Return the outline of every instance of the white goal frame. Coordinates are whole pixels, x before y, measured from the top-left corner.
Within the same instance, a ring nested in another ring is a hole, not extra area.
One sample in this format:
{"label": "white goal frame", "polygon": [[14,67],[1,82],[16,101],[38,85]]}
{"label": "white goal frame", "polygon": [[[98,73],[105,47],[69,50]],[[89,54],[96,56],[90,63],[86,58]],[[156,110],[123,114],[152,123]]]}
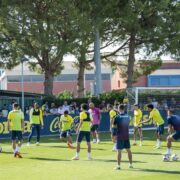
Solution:
{"label": "white goal frame", "polygon": [[135,87],[132,89],[135,89],[135,103],[138,104],[139,102],[139,91],[142,90],[180,90],[180,87]]}

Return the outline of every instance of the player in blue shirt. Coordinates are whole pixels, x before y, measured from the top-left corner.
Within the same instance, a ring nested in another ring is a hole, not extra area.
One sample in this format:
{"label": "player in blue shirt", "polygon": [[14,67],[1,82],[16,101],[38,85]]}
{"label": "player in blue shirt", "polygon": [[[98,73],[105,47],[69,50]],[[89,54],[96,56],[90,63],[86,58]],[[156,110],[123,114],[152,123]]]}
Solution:
{"label": "player in blue shirt", "polygon": [[125,106],[122,104],[120,104],[118,108],[119,114],[115,117],[113,122],[117,127],[117,161],[118,165],[113,169],[118,170],[120,169],[121,157],[121,151],[125,148],[128,154],[129,162],[129,168],[133,168],[132,163],[132,154],[130,148],[129,131],[129,126],[130,120],[129,116],[125,113]]}
{"label": "player in blue shirt", "polygon": [[167,138],[167,155],[170,155],[171,153],[172,141],[178,141],[176,140],[180,139],[180,116],[174,114],[173,110],[168,110],[168,130],[169,136]]}

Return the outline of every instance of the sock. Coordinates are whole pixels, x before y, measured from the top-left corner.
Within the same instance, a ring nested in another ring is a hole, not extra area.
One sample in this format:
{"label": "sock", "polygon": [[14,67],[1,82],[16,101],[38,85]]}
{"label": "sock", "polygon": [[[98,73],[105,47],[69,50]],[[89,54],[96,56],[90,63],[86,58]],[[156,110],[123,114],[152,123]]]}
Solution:
{"label": "sock", "polygon": [[77,151],[76,153],[76,157],[79,157],[79,153]]}
{"label": "sock", "polygon": [[19,153],[21,147],[19,145],[18,147],[17,145],[16,149]]}
{"label": "sock", "polygon": [[158,145],[159,139],[157,139],[156,143],[156,147]]}
{"label": "sock", "polygon": [[171,154],[171,149],[169,147],[167,150],[167,154]]}
{"label": "sock", "polygon": [[93,139],[94,142],[96,142],[96,139]]}
{"label": "sock", "polygon": [[157,146],[160,146],[161,144],[160,140],[158,138],[157,140]]}
{"label": "sock", "polygon": [[88,158],[92,157],[91,156],[91,153],[88,152]]}

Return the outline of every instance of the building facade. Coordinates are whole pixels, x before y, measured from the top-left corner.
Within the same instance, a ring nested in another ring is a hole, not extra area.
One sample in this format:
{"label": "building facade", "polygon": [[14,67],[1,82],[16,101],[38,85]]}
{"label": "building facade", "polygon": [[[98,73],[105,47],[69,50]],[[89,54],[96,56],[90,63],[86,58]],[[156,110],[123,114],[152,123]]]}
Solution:
{"label": "building facade", "polygon": [[[158,69],[147,76],[142,76],[138,78],[137,82],[133,84],[133,87],[180,87],[180,62],[172,61],[163,61],[162,66]],[[112,83],[113,81],[112,88],[117,90],[126,88],[126,84],[122,78],[120,76],[120,72],[117,70],[112,77]]]}
{"label": "building facade", "polygon": [[[77,81],[78,73],[77,69],[73,66],[73,62],[67,61],[63,63],[64,69],[65,70],[62,70],[61,74],[55,77],[54,76],[53,90],[53,94],[57,94],[64,91],[64,90],[71,91],[75,96],[77,93]],[[29,69],[28,63],[24,63],[24,90],[25,92],[38,93],[43,93],[44,91],[44,75],[33,72]],[[21,91],[21,65],[17,66],[11,70],[4,70],[0,78],[1,86],[1,90],[6,90]],[[111,90],[111,81],[112,71],[110,67],[106,65],[102,64],[102,88],[104,92],[112,91]],[[86,70],[85,73],[85,90],[90,92],[92,87],[91,87],[94,82],[95,75],[94,74],[94,68],[91,70]],[[93,63],[91,67],[94,67]]]}

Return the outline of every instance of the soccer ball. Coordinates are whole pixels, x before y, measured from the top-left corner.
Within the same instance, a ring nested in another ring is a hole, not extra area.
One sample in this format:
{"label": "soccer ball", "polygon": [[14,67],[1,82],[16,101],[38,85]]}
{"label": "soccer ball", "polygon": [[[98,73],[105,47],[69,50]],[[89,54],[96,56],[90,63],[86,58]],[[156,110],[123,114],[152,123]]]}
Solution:
{"label": "soccer ball", "polygon": [[170,156],[167,154],[163,156],[163,161],[166,162],[170,161]]}
{"label": "soccer ball", "polygon": [[172,158],[172,161],[177,161],[179,159],[177,154],[173,154],[171,158]]}
{"label": "soccer ball", "polygon": [[2,151],[2,147],[0,147],[0,154]]}

